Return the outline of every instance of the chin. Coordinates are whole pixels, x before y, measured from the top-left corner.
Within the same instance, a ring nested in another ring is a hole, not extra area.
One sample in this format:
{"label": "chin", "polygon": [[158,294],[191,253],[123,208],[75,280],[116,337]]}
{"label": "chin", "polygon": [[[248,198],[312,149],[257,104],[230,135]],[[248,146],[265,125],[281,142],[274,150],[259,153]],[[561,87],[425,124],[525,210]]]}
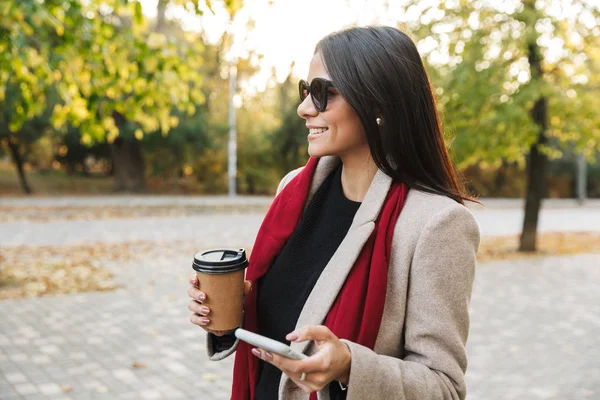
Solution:
{"label": "chin", "polygon": [[319,158],[325,156],[330,155],[329,152],[325,151],[317,146],[311,146],[309,143],[308,149],[308,153],[310,157]]}

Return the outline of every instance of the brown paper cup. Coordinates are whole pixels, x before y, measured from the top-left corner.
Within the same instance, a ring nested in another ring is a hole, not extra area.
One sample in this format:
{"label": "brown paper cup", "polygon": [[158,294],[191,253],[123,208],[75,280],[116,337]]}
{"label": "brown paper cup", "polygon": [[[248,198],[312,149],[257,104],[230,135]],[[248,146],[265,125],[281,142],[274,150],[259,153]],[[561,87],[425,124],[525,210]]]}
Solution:
{"label": "brown paper cup", "polygon": [[206,300],[202,302],[211,310],[209,316],[210,322],[206,327],[213,330],[231,330],[241,326],[242,321],[244,278],[244,270],[239,271],[226,274],[205,274],[196,272],[200,284],[200,288],[207,296]]}
{"label": "brown paper cup", "polygon": [[193,266],[199,281],[199,288],[207,297],[203,304],[210,308],[209,318],[210,322],[206,327],[212,330],[232,330],[242,325],[243,309],[244,273],[248,263],[244,249],[235,250],[229,249],[216,249],[198,253],[194,258]]}

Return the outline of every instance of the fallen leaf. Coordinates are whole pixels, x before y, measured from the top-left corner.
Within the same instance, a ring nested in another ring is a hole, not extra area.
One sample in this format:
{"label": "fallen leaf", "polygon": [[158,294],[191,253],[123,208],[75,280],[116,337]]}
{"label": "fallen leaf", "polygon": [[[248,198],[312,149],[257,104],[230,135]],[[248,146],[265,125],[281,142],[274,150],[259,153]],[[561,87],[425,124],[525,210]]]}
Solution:
{"label": "fallen leaf", "polygon": [[132,364],[132,368],[135,369],[143,369],[147,367],[144,363],[136,361]]}

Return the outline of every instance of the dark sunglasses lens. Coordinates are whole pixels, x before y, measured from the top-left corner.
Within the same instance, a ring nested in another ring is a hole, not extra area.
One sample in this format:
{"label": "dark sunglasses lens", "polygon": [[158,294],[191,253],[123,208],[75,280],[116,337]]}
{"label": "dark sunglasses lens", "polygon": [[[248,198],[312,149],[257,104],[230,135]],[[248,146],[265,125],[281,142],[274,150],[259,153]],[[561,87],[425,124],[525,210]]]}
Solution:
{"label": "dark sunglasses lens", "polygon": [[313,79],[311,83],[311,89],[310,89],[314,104],[317,109],[322,110],[322,106],[325,99],[326,93],[324,93],[325,85],[320,79]]}
{"label": "dark sunglasses lens", "polygon": [[305,100],[309,93],[309,87],[307,82],[303,80],[300,80],[299,85],[299,92],[300,100],[303,101]]}

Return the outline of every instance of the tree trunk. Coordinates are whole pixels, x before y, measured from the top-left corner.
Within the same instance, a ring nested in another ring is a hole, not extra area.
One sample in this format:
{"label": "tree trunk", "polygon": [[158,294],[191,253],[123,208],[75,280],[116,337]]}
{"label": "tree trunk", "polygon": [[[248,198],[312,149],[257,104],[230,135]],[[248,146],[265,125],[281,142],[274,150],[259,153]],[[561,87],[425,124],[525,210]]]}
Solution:
{"label": "tree trunk", "polygon": [[20,154],[18,144],[13,143],[9,139],[8,143],[14,163],[17,168],[19,179],[20,184],[25,194],[29,195],[33,193],[27,181],[24,170],[23,165],[23,159]]}
{"label": "tree trunk", "polygon": [[[536,251],[538,218],[542,199],[545,193],[547,158],[541,151],[541,147],[547,143],[548,139],[546,135],[548,123],[548,108],[546,96],[541,96],[535,103],[531,111],[531,115],[534,122],[538,128],[538,136],[536,142],[531,146],[527,168],[528,175],[527,182],[524,223],[520,241],[519,251],[526,252],[531,252]],[[528,56],[531,70],[532,81],[536,81],[541,82],[542,78],[541,56],[537,43],[533,42],[528,45],[529,52]]]}
{"label": "tree trunk", "polygon": [[157,6],[156,32],[163,33],[165,28],[165,24],[166,18],[165,19],[166,8],[168,1],[166,0],[159,0]]}
{"label": "tree trunk", "polygon": [[493,196],[498,197],[504,197],[503,191],[506,180],[506,176],[507,172],[508,164],[503,160],[501,165],[496,172],[493,185],[494,185],[493,191]]}
{"label": "tree trunk", "polygon": [[121,138],[117,138],[110,146],[112,161],[113,165],[116,191],[137,192],[144,192],[146,189],[145,172],[145,167],[141,147],[139,141],[135,140],[125,140]]}

